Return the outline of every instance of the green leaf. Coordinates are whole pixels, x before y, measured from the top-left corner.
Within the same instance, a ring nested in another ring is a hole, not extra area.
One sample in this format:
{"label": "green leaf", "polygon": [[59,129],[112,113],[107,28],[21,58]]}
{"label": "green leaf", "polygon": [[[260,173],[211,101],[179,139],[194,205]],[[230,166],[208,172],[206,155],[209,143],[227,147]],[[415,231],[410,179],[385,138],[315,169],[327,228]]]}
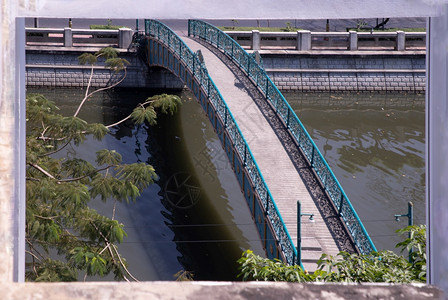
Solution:
{"label": "green leaf", "polygon": [[162,94],[160,95],[154,96],[147,99],[153,101],[151,104],[153,107],[161,109],[162,113],[167,114],[169,114],[168,113],[172,115],[176,112],[177,112],[178,108],[182,103],[179,97],[175,95]]}
{"label": "green leaf", "polygon": [[131,114],[131,118],[135,123],[140,124],[141,124],[146,121],[151,125],[155,125],[156,123],[157,115],[153,107],[150,106],[145,108],[141,107],[135,108]]}
{"label": "green leaf", "polygon": [[126,59],[120,58],[110,58],[105,61],[105,63],[106,67],[115,72],[118,72],[123,70],[127,67],[126,66],[130,64]]}
{"label": "green leaf", "polygon": [[115,165],[121,163],[122,159],[122,157],[119,153],[114,150],[113,150],[104,149],[96,152],[97,156],[96,162],[101,166],[104,165]]}
{"label": "green leaf", "polygon": [[104,57],[107,59],[117,58],[119,53],[117,49],[110,47],[105,47],[96,52],[95,55],[97,57]]}
{"label": "green leaf", "polygon": [[108,132],[109,134],[109,129],[105,126],[102,124],[97,123],[93,123],[88,125],[87,132],[88,134],[92,134],[95,139],[99,141],[101,141]]}
{"label": "green leaf", "polygon": [[90,65],[94,65],[97,61],[97,56],[94,55],[90,53],[84,53],[78,57],[78,61],[80,65],[86,65],[86,64]]}

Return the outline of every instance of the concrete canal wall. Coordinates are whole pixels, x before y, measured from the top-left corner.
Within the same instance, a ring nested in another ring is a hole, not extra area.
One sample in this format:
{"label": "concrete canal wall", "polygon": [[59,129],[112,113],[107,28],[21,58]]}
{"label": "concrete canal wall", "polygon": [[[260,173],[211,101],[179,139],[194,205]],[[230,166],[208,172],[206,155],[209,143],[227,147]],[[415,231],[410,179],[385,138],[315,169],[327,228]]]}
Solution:
{"label": "concrete canal wall", "polygon": [[[31,47],[27,47],[26,54],[26,85],[36,87],[81,87],[86,86],[89,80],[91,71],[91,67],[87,66],[82,66],[78,64],[78,56],[86,52],[94,52],[99,49],[86,48],[84,49],[77,48],[73,49],[47,48],[34,49]],[[157,88],[166,89],[182,89],[183,85],[179,79],[166,70],[154,68],[149,69],[135,51],[120,50],[119,56],[128,60],[130,64],[127,69],[127,75],[124,81],[119,86],[124,87]],[[95,65],[91,84],[94,87],[102,87],[112,84],[118,80],[123,76],[123,72],[116,74],[110,70],[104,67],[104,61],[100,61],[96,67]]]}
{"label": "concrete canal wall", "polygon": [[321,54],[316,53],[312,54],[279,54],[274,51],[262,51],[261,54],[264,67],[270,77],[281,91],[297,91],[301,92],[322,91],[335,91],[339,92],[348,91],[395,92],[425,92],[425,54],[400,54],[366,53],[367,52],[342,54],[336,52]]}
{"label": "concrete canal wall", "polygon": [[[301,92],[324,91],[330,92],[339,91],[406,92],[425,92],[425,57],[422,53],[417,55],[407,54],[333,54],[329,53],[321,54],[280,54],[270,51],[262,50],[261,54],[264,66],[268,74],[281,91],[296,91]],[[55,47],[27,47],[26,56],[26,86],[43,87],[81,87],[87,84],[90,76],[91,68],[87,66],[79,66],[77,57],[83,53],[97,50],[90,48],[63,49]],[[184,86],[178,78],[162,68],[148,68],[135,51],[120,50],[120,56],[130,61],[126,78],[119,86],[123,87],[180,89]],[[113,83],[120,78],[120,74],[116,74],[104,67],[104,62],[100,62],[94,69],[94,74],[92,80],[92,87],[98,87]]]}
{"label": "concrete canal wall", "polygon": [[[406,33],[402,32],[388,33],[314,33],[309,32],[287,33],[262,33],[252,32],[229,32],[249,52],[257,51],[261,55],[264,67],[271,78],[281,91],[298,91],[302,92],[321,91],[423,92],[425,88],[425,33]],[[163,68],[148,68],[145,63],[145,58],[138,55],[134,40],[135,33],[131,29],[108,30],[26,28],[26,86],[67,87],[79,87],[86,86],[89,80],[91,70],[90,66],[79,66],[77,57],[85,52],[94,52],[105,46],[111,46],[120,51],[120,56],[130,62],[126,79],[119,85],[123,87],[133,87],[175,89],[183,88],[181,81]],[[120,79],[120,74],[115,74],[104,67],[104,61],[93,68],[92,87],[109,85]]]}

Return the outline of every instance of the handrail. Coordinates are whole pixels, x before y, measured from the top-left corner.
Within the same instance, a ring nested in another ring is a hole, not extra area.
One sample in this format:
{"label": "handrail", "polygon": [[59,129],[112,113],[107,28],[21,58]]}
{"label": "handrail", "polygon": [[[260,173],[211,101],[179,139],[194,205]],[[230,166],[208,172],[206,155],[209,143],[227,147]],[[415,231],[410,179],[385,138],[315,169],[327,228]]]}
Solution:
{"label": "handrail", "polygon": [[[158,39],[172,49],[190,70],[193,75],[197,80],[215,108],[224,124],[224,128],[228,131],[230,137],[238,153],[245,165],[244,166],[252,182],[275,232],[280,246],[285,257],[287,263],[291,265],[297,263],[297,251],[289,234],[272,196],[263,177],[251,151],[239,127],[225,101],[212,79],[209,75],[204,63],[202,63],[197,54],[192,51],[182,40],[182,39],[169,28],[161,22],[154,20],[145,20],[145,33]],[[300,266],[303,268],[301,261]]]}
{"label": "handrail", "polygon": [[63,47],[73,47],[74,45],[86,47],[104,47],[104,45],[115,46],[122,49],[128,49],[133,40],[133,33],[138,34],[139,33],[128,28],[112,29],[83,29],[61,28],[26,28],[26,46]]}
{"label": "handrail", "polygon": [[288,129],[310,164],[339,213],[353,239],[356,246],[361,254],[367,254],[373,251],[377,251],[371,239],[344,191],[324,158],[307,131],[297,116],[281,93],[263,69],[252,56],[247,53],[238,43],[225,33],[214,26],[205,22],[197,20],[189,20],[189,35],[196,36],[206,41],[220,49],[240,66],[253,81],[271,104],[280,118]]}

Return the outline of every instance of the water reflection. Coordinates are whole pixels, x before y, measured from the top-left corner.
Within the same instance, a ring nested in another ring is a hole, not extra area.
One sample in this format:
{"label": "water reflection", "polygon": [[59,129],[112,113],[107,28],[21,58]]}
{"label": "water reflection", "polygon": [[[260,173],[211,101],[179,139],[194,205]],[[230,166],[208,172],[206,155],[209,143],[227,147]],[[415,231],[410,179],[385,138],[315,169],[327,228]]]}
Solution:
{"label": "water reflection", "polygon": [[[190,94],[181,93],[182,98],[186,101],[176,116],[159,116],[157,125],[152,127],[124,124],[112,130],[112,134],[100,142],[89,139],[82,147],[69,149],[74,154],[94,162],[96,150],[106,148],[115,149],[123,155],[123,161],[127,163],[146,162],[154,166],[159,177],[159,181],[145,190],[136,202],[131,204],[118,203],[116,218],[124,224],[129,237],[118,247],[127,260],[131,272],[140,280],[174,280],[173,275],[182,269],[193,272],[196,280],[234,280],[237,273],[236,261],[244,250],[250,248],[262,255],[263,249],[238,184],[228,161],[217,137],[199,105]],[[99,93],[88,101],[80,116],[91,122],[110,124],[128,115],[135,105],[158,91],[134,90],[116,90],[110,93]],[[63,114],[73,114],[82,95],[82,90],[68,89],[61,90],[29,89],[27,92],[39,92],[56,101]],[[111,203],[92,201],[93,208],[108,216],[112,215]],[[184,205],[182,199],[191,200],[192,205]]]}
{"label": "water reflection", "polygon": [[392,249],[399,240],[394,231],[407,225],[406,220],[396,224],[393,215],[407,212],[407,201],[414,201],[415,223],[425,223],[425,145],[424,128],[425,124],[424,105],[424,95],[406,94],[298,94],[284,94],[321,151],[346,192],[378,249]]}

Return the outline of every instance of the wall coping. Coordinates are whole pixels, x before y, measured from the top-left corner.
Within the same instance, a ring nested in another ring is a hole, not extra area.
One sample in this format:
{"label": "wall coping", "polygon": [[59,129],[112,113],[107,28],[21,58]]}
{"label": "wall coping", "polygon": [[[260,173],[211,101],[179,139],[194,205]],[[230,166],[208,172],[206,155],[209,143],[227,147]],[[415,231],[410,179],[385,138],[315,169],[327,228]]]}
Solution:
{"label": "wall coping", "polygon": [[149,282],[132,283],[122,282],[80,282],[58,283],[0,283],[3,299],[56,299],[60,300],[67,299],[187,299],[193,300],[208,299],[227,299],[231,300],[246,299],[369,299],[443,299],[443,292],[436,287],[422,284],[412,284],[402,285],[379,283],[360,284],[338,283],[308,283],[264,282],[215,282],[211,281],[185,282],[167,282]]}

